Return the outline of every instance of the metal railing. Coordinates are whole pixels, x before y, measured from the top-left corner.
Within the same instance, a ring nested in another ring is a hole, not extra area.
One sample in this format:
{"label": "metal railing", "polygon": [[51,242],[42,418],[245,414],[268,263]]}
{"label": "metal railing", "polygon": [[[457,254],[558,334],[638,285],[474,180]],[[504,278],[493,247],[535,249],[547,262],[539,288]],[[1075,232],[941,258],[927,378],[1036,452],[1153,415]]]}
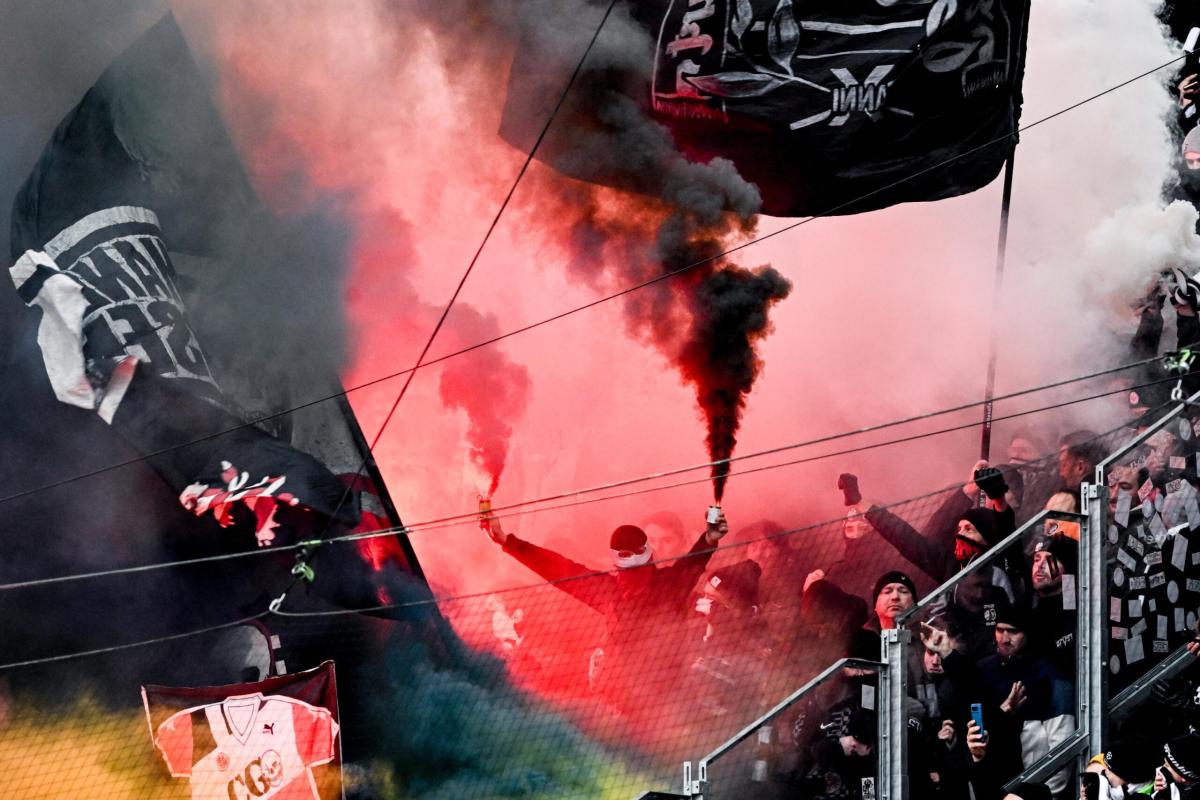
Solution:
{"label": "metal railing", "polygon": [[[1074,587],[1077,631],[1082,630],[1088,622],[1082,612],[1090,603],[1095,592],[1095,584],[1085,576],[1090,529],[1087,517],[1081,514],[1043,510],[991,548],[985,556],[972,562],[938,587],[896,620],[898,626],[905,627],[953,594],[959,586],[982,571],[994,567],[1012,548],[1038,532],[1048,520],[1078,522],[1080,526],[1080,553],[1075,573],[1077,577]],[[1084,688],[1087,683],[1084,673],[1093,668],[1088,661],[1087,651],[1078,640],[1077,632],[1076,667],[1076,728],[1071,737],[1054,748],[1036,764],[1032,765],[1008,783],[1009,788],[1022,781],[1034,782],[1044,780],[1058,771],[1083,750],[1089,740],[1085,713],[1089,699]]]}
{"label": "metal railing", "polygon": [[[887,664],[859,659],[844,658],[835,662],[704,757],[698,760],[694,774],[691,760],[683,763],[683,795],[700,800],[710,796],[710,781],[709,774],[712,766],[731,754],[737,746],[759,734],[760,730],[771,725],[776,719],[827,682],[839,676],[843,669],[854,668],[876,671],[880,678],[879,698],[887,697],[885,686],[888,671]],[[881,748],[876,748],[877,775],[882,775],[880,752]],[[880,706],[888,704],[880,702]]]}
{"label": "metal railing", "polygon": [[906,626],[977,573],[992,566],[1011,548],[1048,520],[1074,521],[1080,524],[1079,553],[1075,582],[1076,634],[1076,728],[1072,735],[1010,782],[1041,782],[1075,760],[1082,771],[1090,754],[1104,752],[1108,744],[1108,720],[1143,701],[1158,681],[1173,677],[1196,659],[1182,646],[1109,701],[1109,633],[1106,623],[1110,592],[1104,540],[1109,528],[1109,498],[1107,480],[1111,468],[1181,417],[1188,408],[1200,402],[1200,391],[1178,402],[1096,465],[1094,481],[1080,486],[1080,513],[1042,511],[992,548],[984,555],[944,582],[896,621],[897,629],[883,631],[880,663],[842,658],[698,762],[694,780],[691,762],[685,762],[684,795],[696,799],[727,800],[709,794],[708,770],[716,762],[802,698],[849,665],[879,670],[877,780],[879,800],[908,800],[904,706],[907,695],[907,661],[911,638]]}
{"label": "metal railing", "polygon": [[[1200,401],[1200,391],[1180,400],[1181,390],[1178,386],[1172,398],[1179,401],[1160,417],[1096,465],[1094,483],[1081,486],[1081,509],[1091,521],[1087,527],[1093,532],[1084,551],[1089,570],[1089,580],[1097,588],[1087,608],[1086,621],[1088,628],[1087,643],[1090,649],[1089,666],[1087,670],[1088,717],[1086,726],[1089,733],[1087,752],[1092,753],[1105,753],[1109,740],[1107,725],[1109,716],[1108,665],[1108,636],[1103,623],[1109,602],[1109,580],[1103,542],[1109,523],[1109,496],[1107,480],[1111,468],[1183,415],[1188,408]],[[1174,669],[1178,671],[1181,658],[1178,652],[1154,668],[1129,689],[1145,683],[1147,689]],[[1117,699],[1127,707],[1135,695],[1123,693]],[[1080,769],[1086,767],[1086,755],[1080,759]]]}

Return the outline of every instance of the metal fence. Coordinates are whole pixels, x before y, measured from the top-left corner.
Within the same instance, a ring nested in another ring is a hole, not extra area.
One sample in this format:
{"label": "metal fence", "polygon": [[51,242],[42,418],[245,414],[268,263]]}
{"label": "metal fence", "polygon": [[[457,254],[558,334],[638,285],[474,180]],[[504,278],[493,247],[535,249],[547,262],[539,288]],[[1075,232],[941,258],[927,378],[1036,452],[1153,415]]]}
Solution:
{"label": "metal fence", "polygon": [[[880,661],[869,665],[875,675],[878,731],[873,752],[875,771],[863,785],[863,799],[900,800],[919,796],[910,780],[906,704],[921,692],[921,673],[913,665],[914,653],[942,610],[965,597],[994,591],[1006,557],[1030,552],[1032,540],[1051,522],[1078,525],[1078,559],[1068,585],[1063,586],[1063,607],[1074,612],[1074,676],[1062,687],[1074,725],[1007,785],[1072,778],[1072,764],[1082,771],[1091,755],[1107,751],[1110,719],[1134,709],[1148,697],[1155,685],[1178,674],[1195,660],[1185,649],[1200,616],[1200,503],[1194,487],[1173,482],[1158,490],[1145,473],[1164,463],[1167,470],[1183,471],[1181,452],[1189,452],[1195,470],[1193,413],[1200,398],[1199,392],[1167,409],[1153,422],[1126,429],[1123,442],[1109,441],[1110,452],[1096,467],[1093,482],[1080,485],[1080,514],[1043,511],[922,599],[882,635]],[[838,681],[849,662],[843,658],[695,764],[685,762],[683,796],[710,799],[775,797],[766,784],[738,784],[733,776],[754,776],[766,736],[777,735],[775,721],[815,697],[822,687]]]}

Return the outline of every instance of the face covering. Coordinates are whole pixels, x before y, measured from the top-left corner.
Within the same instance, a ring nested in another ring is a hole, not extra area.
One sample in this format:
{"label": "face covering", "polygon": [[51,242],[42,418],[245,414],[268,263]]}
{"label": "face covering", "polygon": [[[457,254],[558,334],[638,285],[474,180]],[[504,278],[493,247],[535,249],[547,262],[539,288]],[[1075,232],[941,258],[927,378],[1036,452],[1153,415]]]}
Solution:
{"label": "face covering", "polygon": [[651,546],[647,543],[641,551],[635,552],[610,550],[614,566],[623,569],[642,566],[650,562],[653,554]]}

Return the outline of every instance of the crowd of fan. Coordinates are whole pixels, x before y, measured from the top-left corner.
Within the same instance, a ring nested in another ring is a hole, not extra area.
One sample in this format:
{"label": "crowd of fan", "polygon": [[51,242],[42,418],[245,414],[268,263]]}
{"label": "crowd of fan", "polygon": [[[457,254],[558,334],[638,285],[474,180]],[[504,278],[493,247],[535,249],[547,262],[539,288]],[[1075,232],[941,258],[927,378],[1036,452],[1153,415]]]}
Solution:
{"label": "crowd of fan", "polygon": [[[770,528],[734,561],[709,569],[714,550],[729,528],[721,512],[680,558],[656,560],[654,544],[638,526],[621,525],[609,540],[614,571],[600,573],[505,531],[496,517],[485,518],[490,535],[510,555],[605,617],[607,634],[588,665],[588,684],[621,715],[654,712],[683,696],[702,719],[726,718],[735,731],[841,657],[880,661],[880,632],[902,624],[914,634],[908,673],[908,768],[911,797],[988,800],[1007,797],[1001,787],[1071,737],[1076,725],[1076,577],[1079,567],[1079,490],[1108,450],[1103,438],[1083,429],[1060,437],[1055,457],[1037,459],[1050,448],[1041,432],[1027,428],[1012,435],[1004,466],[977,462],[963,487],[948,491],[920,531],[888,507],[862,499],[854,476],[843,475],[841,484],[847,509],[840,557],[817,565],[805,548],[784,546],[790,537]],[[1200,562],[1176,564],[1179,581],[1156,585],[1154,565],[1175,560],[1172,542],[1200,530],[1200,501],[1196,469],[1200,424],[1185,414],[1109,471],[1111,528],[1106,542],[1113,596],[1140,609],[1128,615],[1139,646],[1155,602],[1162,620],[1169,618],[1182,587]],[[861,665],[844,669],[773,720],[738,796],[842,800],[871,799],[877,753],[876,668]],[[1151,704],[1117,725],[1117,744],[1092,762],[1110,797],[1155,793],[1200,797],[1200,737],[1193,725],[1200,708],[1200,678],[1193,669]],[[1159,351],[1166,301],[1176,313],[1178,336],[1190,336],[1200,299],[1195,283],[1170,275],[1155,284],[1139,311],[1142,322],[1132,346],[1134,354]],[[1118,438],[1126,439],[1160,417],[1171,386],[1156,363],[1127,379],[1130,421]],[[1066,768],[1039,785],[1016,787],[1014,797],[1072,797],[1078,781]],[[1154,660],[1125,648],[1114,657],[1114,690]],[[1155,654],[1177,647],[1193,634],[1194,615],[1153,642]],[[1041,510],[1065,513],[1000,546]],[[918,586],[938,586],[965,571],[952,588],[921,603]],[[1114,627],[1114,653],[1125,644]],[[879,573],[883,562],[901,566]]]}
{"label": "crowd of fan", "polygon": [[[921,532],[887,508],[851,495],[852,476],[843,476],[849,509],[843,528],[843,555],[832,564],[803,572],[796,568],[805,551],[779,545],[786,537],[766,537],[742,559],[705,572],[715,547],[729,528],[722,514],[709,524],[686,556],[654,564],[654,548],[640,527],[617,527],[609,542],[615,571],[602,574],[504,531],[498,519],[489,518],[491,536],[511,555],[605,617],[608,636],[591,661],[588,677],[593,689],[626,713],[663,707],[672,691],[687,696],[702,717],[727,717],[738,729],[841,656],[878,662],[881,631],[893,628],[919,601],[917,582],[940,584],[968,568],[966,576],[904,623],[915,633],[908,678],[909,779],[914,797],[986,800],[1005,796],[999,788],[1074,733],[1076,644],[1075,576],[1078,571],[1080,522],[1068,518],[1045,521],[1035,537],[995,548],[1041,509],[1076,513],[1079,483],[1090,478],[1104,452],[1095,434],[1081,430],[1062,437],[1056,459],[1032,460],[1045,448],[1035,430],[1014,434],[1003,469],[977,462],[966,485],[947,493]],[[768,753],[760,753],[741,797],[870,798],[876,762],[876,670],[865,665],[844,670],[774,720]],[[1114,471],[1110,508],[1121,529],[1135,530],[1158,503],[1160,519],[1171,529],[1200,521],[1192,438],[1165,431]],[[1181,788],[1200,781],[1200,739],[1191,737],[1191,719],[1198,708],[1190,698],[1165,712],[1172,722],[1133,732],[1094,766],[1111,785],[1141,792],[1168,777]],[[1075,784],[1064,771],[1040,786],[1019,788],[1017,797],[1067,797]],[[910,566],[876,576],[868,590],[859,589],[867,565],[878,564],[885,548]],[[1145,402],[1133,397],[1134,429],[1146,423]],[[1117,564],[1118,542],[1109,542],[1110,557]]]}
{"label": "crowd of fan", "polygon": [[[911,798],[998,800],[1055,798],[1200,797],[1200,665],[1156,686],[1151,698],[1121,720],[1112,720],[1113,746],[1092,759],[1085,777],[1065,768],[1041,783],[1004,786],[1070,738],[1076,729],[1076,579],[1079,567],[1079,490],[1108,450],[1099,435],[1082,429],[1061,436],[1054,457],[1045,432],[1027,428],[1013,433],[1003,467],[976,462],[962,488],[948,492],[920,531],[888,507],[861,499],[853,476],[842,476],[847,508],[840,557],[816,565],[805,548],[787,547],[779,526],[762,526],[744,558],[709,569],[714,550],[729,528],[721,513],[689,547],[659,547],[637,526],[622,525],[610,537],[613,572],[597,572],[505,531],[495,516],[484,519],[490,535],[510,555],[604,617],[607,636],[588,663],[588,685],[621,715],[646,714],[681,696],[705,718],[729,718],[735,731],[839,658],[879,662],[882,631],[902,625],[913,633],[907,676],[908,779]],[[1200,414],[1193,409],[1108,471],[1110,527],[1106,547],[1112,607],[1109,632],[1114,692],[1156,661],[1141,649],[1147,638],[1158,658],[1182,644],[1200,654],[1195,602],[1179,595],[1200,590],[1200,483],[1197,479]],[[859,663],[844,668],[773,719],[754,741],[752,765],[732,796],[813,800],[873,800],[877,751],[877,666]],[[1189,396],[1200,389],[1200,371],[1159,359],[1165,329],[1175,329],[1175,354],[1200,343],[1200,279],[1175,266],[1158,276],[1133,306],[1140,323],[1130,346],[1130,360],[1150,363],[1123,379],[1131,420],[1125,434],[1142,430],[1159,416],[1174,388]],[[1176,193],[1200,204],[1199,61],[1189,60],[1176,82],[1179,100],[1180,180]],[[1042,510],[1062,512],[1031,535],[997,546]],[[921,601],[919,586],[938,586],[965,571],[952,590]],[[1166,2],[1163,21],[1174,29],[1183,24],[1172,17],[1183,4]],[[886,551],[901,568],[869,572]],[[1198,546],[1185,564],[1190,536]]]}
{"label": "crowd of fan", "polygon": [[[904,571],[890,571],[877,578],[870,594],[874,616],[841,640],[843,656],[876,662],[880,650],[879,631],[902,625],[912,632],[915,645],[908,669],[908,776],[913,798],[1075,798],[1077,780],[1066,767],[1040,784],[1001,788],[1070,738],[1076,727],[1077,600],[1080,525],[1067,514],[1078,512],[1079,484],[1089,480],[1106,450],[1097,434],[1079,430],[1060,438],[1056,465],[1030,460],[1042,448],[1036,431],[1019,431],[1013,438],[1004,468],[977,463],[962,490],[950,493],[920,532],[886,508],[857,499],[845,522],[846,551],[862,554],[888,544],[937,585],[965,571],[950,590],[920,603],[917,583]],[[1143,651],[1142,636],[1151,637],[1154,654],[1163,654],[1196,636],[1195,602],[1186,592],[1200,591],[1200,554],[1188,550],[1200,529],[1200,494],[1197,490],[1198,415],[1193,412],[1173,420],[1108,471],[1110,529],[1105,534],[1111,601],[1112,692],[1127,684],[1154,661]],[[785,788],[774,797],[869,798],[877,743],[874,670],[855,667],[825,684],[778,725],[774,779]],[[1191,667],[1181,677],[1155,687],[1154,698],[1114,725],[1115,745],[1088,766],[1099,782],[1090,797],[1200,797],[1200,673]],[[1200,341],[1196,284],[1176,270],[1155,282],[1137,309],[1142,321],[1131,345],[1135,358],[1158,354],[1166,305],[1175,310],[1178,345]],[[1154,362],[1128,381],[1131,419],[1124,434],[1140,433],[1161,416],[1172,386],[1189,395],[1197,391],[1194,374],[1172,379],[1164,365]],[[855,597],[837,582],[853,578],[843,564],[808,574],[803,603],[823,610],[854,607]],[[1069,513],[1043,522],[1035,534],[996,547],[1040,510]],[[1200,635],[1187,648],[1200,654]]]}

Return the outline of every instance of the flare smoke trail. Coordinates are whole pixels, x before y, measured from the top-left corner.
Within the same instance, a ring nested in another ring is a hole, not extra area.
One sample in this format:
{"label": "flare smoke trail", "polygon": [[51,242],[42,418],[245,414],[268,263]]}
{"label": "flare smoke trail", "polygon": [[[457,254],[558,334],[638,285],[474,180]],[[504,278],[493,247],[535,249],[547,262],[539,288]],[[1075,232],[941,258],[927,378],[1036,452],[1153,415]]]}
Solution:
{"label": "flare smoke trail", "polygon": [[[788,294],[791,285],[775,271],[768,268],[758,272],[733,267],[713,272],[698,285],[692,294],[693,327],[679,357],[680,368],[687,379],[696,387],[697,399],[706,417],[708,427],[707,446],[713,461],[730,458],[736,443],[736,435],[746,398],[762,365],[755,349],[755,342],[768,332],[767,308]],[[714,499],[721,501],[731,465],[726,461],[712,466]]]}
{"label": "flare smoke trail", "polygon": [[[653,194],[662,194],[664,202],[634,195],[620,199],[621,214],[599,225],[595,207],[605,190],[586,186],[582,191],[591,194],[575,224],[573,243],[612,239],[624,250],[640,251],[642,242],[652,242],[640,262],[614,256],[602,261],[618,285],[627,285],[704,262],[680,277],[657,283],[625,301],[626,322],[632,331],[668,358],[692,387],[706,424],[706,441],[710,461],[724,461],[732,455],[746,399],[762,367],[754,345],[771,331],[767,311],[790,293],[791,283],[770,265],[748,270],[719,255],[738,237],[753,234],[759,201],[757,190],[742,180],[731,163],[719,158],[707,164],[689,163],[675,150],[667,132],[624,98],[606,92],[610,109],[622,109],[624,114],[603,114],[612,123],[605,135],[578,142],[578,151],[612,159],[612,153],[637,152],[640,183]],[[712,467],[714,498],[720,503],[729,471],[728,462]],[[657,208],[661,211],[657,229],[645,222]],[[576,253],[576,264],[586,259],[586,253]]]}
{"label": "flare smoke trail", "polygon": [[[513,432],[512,421],[519,419],[524,413],[531,385],[528,371],[500,351],[472,353],[445,363],[439,382],[439,394],[446,407],[465,410],[469,420],[467,435],[472,462],[488,477],[487,497],[495,494],[503,472]],[[491,338],[501,332],[494,316],[480,313],[467,305],[455,309],[453,329],[458,348]]]}
{"label": "flare smoke trail", "polygon": [[[650,117],[646,109],[632,99],[637,72],[628,66],[650,63],[652,42],[627,19],[617,23],[618,32],[602,32],[594,53],[569,96],[560,126],[553,128],[547,147],[570,174],[572,161],[584,162],[637,194],[615,194],[600,187],[555,179],[546,187],[560,204],[559,214],[574,215],[571,234],[575,274],[603,270],[614,285],[627,286],[698,264],[681,277],[662,281],[625,299],[625,313],[629,330],[663,354],[692,388],[706,424],[706,442],[711,461],[725,461],[732,455],[746,400],[762,367],[755,344],[770,332],[768,309],[790,293],[791,283],[769,265],[749,270],[720,255],[740,238],[754,235],[761,198],[756,187],[744,180],[730,161],[717,157],[706,163],[690,162],[678,151],[668,130]],[[712,468],[714,498],[721,501],[729,469],[728,462]],[[536,51],[557,52],[561,44],[538,41]],[[620,212],[606,216],[600,209],[608,197]],[[510,83],[510,92],[522,91],[519,77]],[[607,258],[595,259],[595,250],[606,251]]]}

